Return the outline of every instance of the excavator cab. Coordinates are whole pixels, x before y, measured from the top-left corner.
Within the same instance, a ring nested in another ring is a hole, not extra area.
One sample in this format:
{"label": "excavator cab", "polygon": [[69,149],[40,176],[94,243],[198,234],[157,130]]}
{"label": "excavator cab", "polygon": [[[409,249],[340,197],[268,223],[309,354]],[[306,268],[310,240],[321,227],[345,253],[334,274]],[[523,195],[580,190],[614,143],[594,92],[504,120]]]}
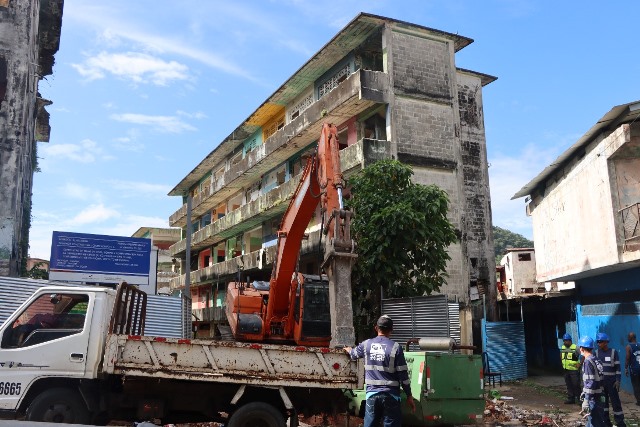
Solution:
{"label": "excavator cab", "polygon": [[299,283],[296,295],[294,313],[294,340],[298,343],[304,345],[327,346],[331,337],[331,325],[329,295],[329,283],[326,276],[303,274],[303,285]]}
{"label": "excavator cab", "polygon": [[[292,290],[296,290],[292,310],[293,341],[298,345],[327,346],[331,338],[331,325],[329,295],[329,283],[326,276],[303,274],[297,274],[297,280],[292,281]],[[234,281],[229,287],[226,298],[227,316],[231,320],[230,325],[233,335],[245,341],[264,341],[265,327],[263,318],[267,307],[269,295],[269,282],[253,282],[244,286],[238,286]],[[285,330],[287,322],[272,321],[269,326],[271,339],[265,341],[283,342],[282,335],[286,336]]]}

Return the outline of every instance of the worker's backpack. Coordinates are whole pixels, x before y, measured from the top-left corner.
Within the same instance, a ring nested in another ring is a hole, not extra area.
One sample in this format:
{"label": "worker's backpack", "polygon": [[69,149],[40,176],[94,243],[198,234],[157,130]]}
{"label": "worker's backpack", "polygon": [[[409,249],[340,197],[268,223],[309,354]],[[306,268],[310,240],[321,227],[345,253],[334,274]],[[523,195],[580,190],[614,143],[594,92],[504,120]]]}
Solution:
{"label": "worker's backpack", "polygon": [[636,343],[631,343],[629,344],[631,351],[631,358],[629,368],[631,374],[636,375],[640,375],[640,345]]}

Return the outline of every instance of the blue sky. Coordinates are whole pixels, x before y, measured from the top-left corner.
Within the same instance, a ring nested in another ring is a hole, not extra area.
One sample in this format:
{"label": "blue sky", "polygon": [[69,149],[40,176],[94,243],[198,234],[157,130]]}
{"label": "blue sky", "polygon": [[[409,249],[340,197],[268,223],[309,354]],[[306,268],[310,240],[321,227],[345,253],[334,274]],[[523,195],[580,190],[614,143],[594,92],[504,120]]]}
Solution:
{"label": "blue sky", "polygon": [[499,80],[485,87],[483,93],[494,225],[532,237],[530,219],[524,214],[524,199],[510,201],[510,197],[581,136],[613,106],[640,100],[640,58],[637,54],[637,18],[640,14],[640,1],[621,1],[614,7],[593,0],[579,3],[524,0],[459,1],[455,0],[344,0],[340,1],[272,0],[197,1],[132,0],[93,1],[65,0],[61,43],[52,75],[40,82],[41,95],[51,101],[51,142],[38,144],[40,172],[35,174],[30,256],[49,259],[52,230],[129,236],[141,226],[167,227],[169,216],[182,205],[180,198],[166,196],[169,191],[273,92],[360,11],[382,15],[469,37],[476,41],[456,55],[456,66],[497,76]]}

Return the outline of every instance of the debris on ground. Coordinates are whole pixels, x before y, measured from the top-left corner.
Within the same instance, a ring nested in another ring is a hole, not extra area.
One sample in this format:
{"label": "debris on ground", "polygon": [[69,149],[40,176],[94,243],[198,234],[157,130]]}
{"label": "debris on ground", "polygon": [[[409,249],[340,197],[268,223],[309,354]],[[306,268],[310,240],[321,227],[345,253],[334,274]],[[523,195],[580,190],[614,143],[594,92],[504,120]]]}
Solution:
{"label": "debris on ground", "polygon": [[495,399],[487,399],[485,404],[484,419],[484,423],[497,425],[503,423],[513,424],[518,422],[527,426],[575,427],[579,426],[583,424],[572,419],[559,412],[558,408],[553,405],[549,405],[549,411],[533,410],[520,408],[501,399],[499,400]]}

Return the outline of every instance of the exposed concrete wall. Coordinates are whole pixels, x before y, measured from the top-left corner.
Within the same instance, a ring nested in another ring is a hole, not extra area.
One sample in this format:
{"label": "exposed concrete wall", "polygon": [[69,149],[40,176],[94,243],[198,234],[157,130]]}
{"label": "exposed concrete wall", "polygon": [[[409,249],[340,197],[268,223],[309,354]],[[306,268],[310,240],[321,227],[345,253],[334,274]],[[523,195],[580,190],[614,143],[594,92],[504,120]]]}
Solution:
{"label": "exposed concrete wall", "polygon": [[487,310],[490,317],[494,315],[496,310],[495,265],[494,247],[492,231],[492,220],[488,168],[488,162],[484,121],[481,79],[477,76],[458,72],[456,76],[460,125],[461,153],[461,166],[463,181],[464,205],[462,214],[464,226],[462,240],[466,245],[466,255],[470,261],[469,265],[471,283],[476,283],[486,290],[488,305]]}
{"label": "exposed concrete wall", "polygon": [[481,82],[478,76],[456,72],[454,46],[449,40],[423,36],[402,30],[386,28],[383,34],[383,40],[392,92],[389,96],[390,139],[395,146],[399,160],[411,164],[414,169],[414,182],[427,185],[436,184],[448,193],[450,201],[449,218],[461,234],[461,241],[448,249],[451,259],[447,268],[447,285],[440,291],[456,297],[464,304],[469,303],[469,286],[479,284],[489,292],[488,301],[495,300],[493,243],[491,232],[491,218],[484,122],[482,111]]}
{"label": "exposed concrete wall", "polygon": [[[34,1],[30,0],[11,0],[0,5],[0,69],[5,76],[0,75],[0,167],[0,275],[18,276],[20,269],[20,264],[27,256],[27,246],[30,221],[31,192],[35,155],[36,131],[42,140],[48,140],[48,116],[43,107],[49,102],[38,98],[38,80],[52,71],[53,53],[58,50],[63,0]],[[36,118],[46,120],[37,123]]]}
{"label": "exposed concrete wall", "polygon": [[[508,294],[512,296],[524,293],[523,288],[528,288],[532,289],[537,286],[536,278],[535,257],[535,250],[528,251],[515,251],[507,253],[501,260],[500,264],[505,267],[505,276]],[[529,260],[519,258],[527,258],[528,253]]]}
{"label": "exposed concrete wall", "polygon": [[32,64],[37,63],[37,38],[38,22],[32,20],[32,16],[38,16],[39,3],[27,0],[11,0],[6,8],[0,7],[0,57],[6,61],[7,75],[7,88],[0,109],[0,275],[18,276],[20,258],[28,254],[21,254],[20,242],[28,236],[28,231],[23,228],[23,210],[25,201],[30,203],[32,168],[31,154],[33,149],[36,99],[36,69]]}
{"label": "exposed concrete wall", "polygon": [[[618,178],[619,173],[629,178],[629,163],[634,161],[633,157],[625,156],[623,160],[618,159],[632,145],[632,134],[637,134],[640,124],[624,124],[605,137],[599,137],[586,147],[584,156],[561,169],[548,182],[543,195],[537,195],[530,204],[536,253],[537,280],[541,282],[561,280],[592,270],[614,266],[622,262],[640,259],[640,250],[623,256],[620,238],[622,225],[617,211],[632,201],[631,194],[638,195],[640,183]],[[615,172],[617,160],[623,161]],[[635,162],[640,156],[636,153]]]}

